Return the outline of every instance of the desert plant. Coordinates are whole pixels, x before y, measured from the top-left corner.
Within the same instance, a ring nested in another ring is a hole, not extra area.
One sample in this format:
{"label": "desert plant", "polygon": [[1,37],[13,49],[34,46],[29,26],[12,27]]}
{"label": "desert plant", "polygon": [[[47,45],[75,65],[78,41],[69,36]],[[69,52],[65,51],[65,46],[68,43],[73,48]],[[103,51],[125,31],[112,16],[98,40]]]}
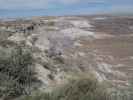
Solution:
{"label": "desert plant", "polygon": [[68,83],[60,87],[59,87],[51,92],[49,93],[44,93],[32,95],[22,99],[23,100],[109,100],[109,96],[106,90],[96,79],[90,78],[82,78],[80,79],[72,80]]}
{"label": "desert plant", "polygon": [[[30,93],[30,89],[32,84],[35,79],[34,75],[34,73],[35,75],[34,70],[32,66],[33,66],[33,60],[32,55],[29,50],[20,46],[16,46],[11,52],[8,56],[4,57],[0,57],[0,77],[1,75],[0,80],[0,97],[7,99],[19,96],[23,94],[28,94]],[[6,49],[8,49],[7,47]]]}
{"label": "desert plant", "polygon": [[47,22],[47,25],[50,26],[54,26],[55,24],[55,22],[54,21],[51,21]]}
{"label": "desert plant", "polygon": [[129,86],[122,88],[116,88],[115,86],[115,89],[112,89],[114,90],[110,92],[110,100],[133,100],[133,86],[131,83]]}

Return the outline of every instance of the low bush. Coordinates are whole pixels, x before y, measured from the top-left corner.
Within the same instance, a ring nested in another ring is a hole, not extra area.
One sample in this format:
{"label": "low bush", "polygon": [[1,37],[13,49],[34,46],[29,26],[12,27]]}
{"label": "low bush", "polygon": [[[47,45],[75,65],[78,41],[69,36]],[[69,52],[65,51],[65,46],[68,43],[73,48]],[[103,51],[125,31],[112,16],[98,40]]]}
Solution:
{"label": "low bush", "polygon": [[53,90],[53,92],[49,93],[45,93],[37,94],[26,97],[23,99],[21,100],[109,100],[109,96],[106,89],[99,83],[98,82],[96,79],[90,78],[83,78],[81,79],[71,80],[69,83],[57,88],[58,89]]}
{"label": "low bush", "polygon": [[45,24],[49,26],[54,26],[55,24],[55,22],[54,21],[50,21]]}
{"label": "low bush", "polygon": [[[0,98],[3,98],[5,100],[10,100],[12,98],[17,97],[24,94],[28,94],[30,93],[30,89],[34,80],[35,80],[34,73],[35,75],[34,70],[32,66],[33,66],[33,60],[32,55],[29,50],[24,48],[20,46],[16,46],[10,53],[8,51],[8,56],[0,56]],[[5,55],[7,53],[6,51],[8,50],[5,50]],[[9,49],[8,48],[4,48],[3,50],[5,49]]]}

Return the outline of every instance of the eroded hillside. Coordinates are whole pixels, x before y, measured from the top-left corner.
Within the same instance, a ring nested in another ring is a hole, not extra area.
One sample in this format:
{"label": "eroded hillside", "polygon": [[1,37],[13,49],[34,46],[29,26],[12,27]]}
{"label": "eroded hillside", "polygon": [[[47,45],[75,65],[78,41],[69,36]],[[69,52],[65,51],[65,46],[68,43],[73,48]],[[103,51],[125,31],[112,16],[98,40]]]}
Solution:
{"label": "eroded hillside", "polygon": [[[8,45],[12,45],[10,43],[22,44],[26,45],[26,47],[30,48],[34,58],[35,69],[37,78],[43,83],[39,89],[44,90],[48,87],[53,87],[58,84],[61,84],[66,81],[67,77],[69,76],[71,72],[82,72],[87,73],[91,72],[95,74],[99,81],[107,81],[111,82],[113,86],[117,86],[124,87],[129,85],[129,81],[133,79],[133,24],[133,17],[128,17],[98,16],[90,17],[84,16],[76,17],[75,15],[70,17],[36,17],[29,19],[21,19],[13,20],[9,21],[1,20],[0,25],[0,44],[2,49],[4,43],[4,47],[8,43]],[[2,42],[6,40],[7,42]]]}

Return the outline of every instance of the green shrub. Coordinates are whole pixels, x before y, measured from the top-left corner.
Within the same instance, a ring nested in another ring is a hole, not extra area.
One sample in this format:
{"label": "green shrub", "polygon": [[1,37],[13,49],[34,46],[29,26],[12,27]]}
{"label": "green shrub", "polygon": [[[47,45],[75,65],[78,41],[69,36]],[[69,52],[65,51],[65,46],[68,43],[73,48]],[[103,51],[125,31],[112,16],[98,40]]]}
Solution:
{"label": "green shrub", "polygon": [[[32,68],[33,64],[33,60],[32,55],[29,50],[20,46],[16,46],[9,54],[8,52],[8,56],[3,57],[5,56],[0,57],[0,98],[5,98],[3,99],[8,100],[12,98],[17,97],[23,94],[28,94],[30,93],[30,89],[34,80],[35,80],[34,74],[34,69]],[[9,48],[4,48],[7,49]]]}
{"label": "green shrub", "polygon": [[55,24],[55,22],[54,21],[50,21],[45,24],[49,26],[54,26]]}
{"label": "green shrub", "polygon": [[111,91],[110,96],[111,100],[133,100],[133,88],[131,84],[130,86],[123,88],[119,89],[121,88],[118,89],[118,88],[113,89],[113,91]]}

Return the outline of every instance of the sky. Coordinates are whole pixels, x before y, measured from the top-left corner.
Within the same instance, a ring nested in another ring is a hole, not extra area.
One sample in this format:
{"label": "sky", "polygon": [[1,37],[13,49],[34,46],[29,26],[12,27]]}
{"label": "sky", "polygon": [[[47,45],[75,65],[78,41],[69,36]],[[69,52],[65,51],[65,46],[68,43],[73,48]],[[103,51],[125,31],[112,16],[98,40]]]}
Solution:
{"label": "sky", "polygon": [[94,14],[111,13],[133,13],[133,0],[0,0],[0,17],[9,17],[26,16],[33,16],[50,15],[73,15],[90,14]]}

